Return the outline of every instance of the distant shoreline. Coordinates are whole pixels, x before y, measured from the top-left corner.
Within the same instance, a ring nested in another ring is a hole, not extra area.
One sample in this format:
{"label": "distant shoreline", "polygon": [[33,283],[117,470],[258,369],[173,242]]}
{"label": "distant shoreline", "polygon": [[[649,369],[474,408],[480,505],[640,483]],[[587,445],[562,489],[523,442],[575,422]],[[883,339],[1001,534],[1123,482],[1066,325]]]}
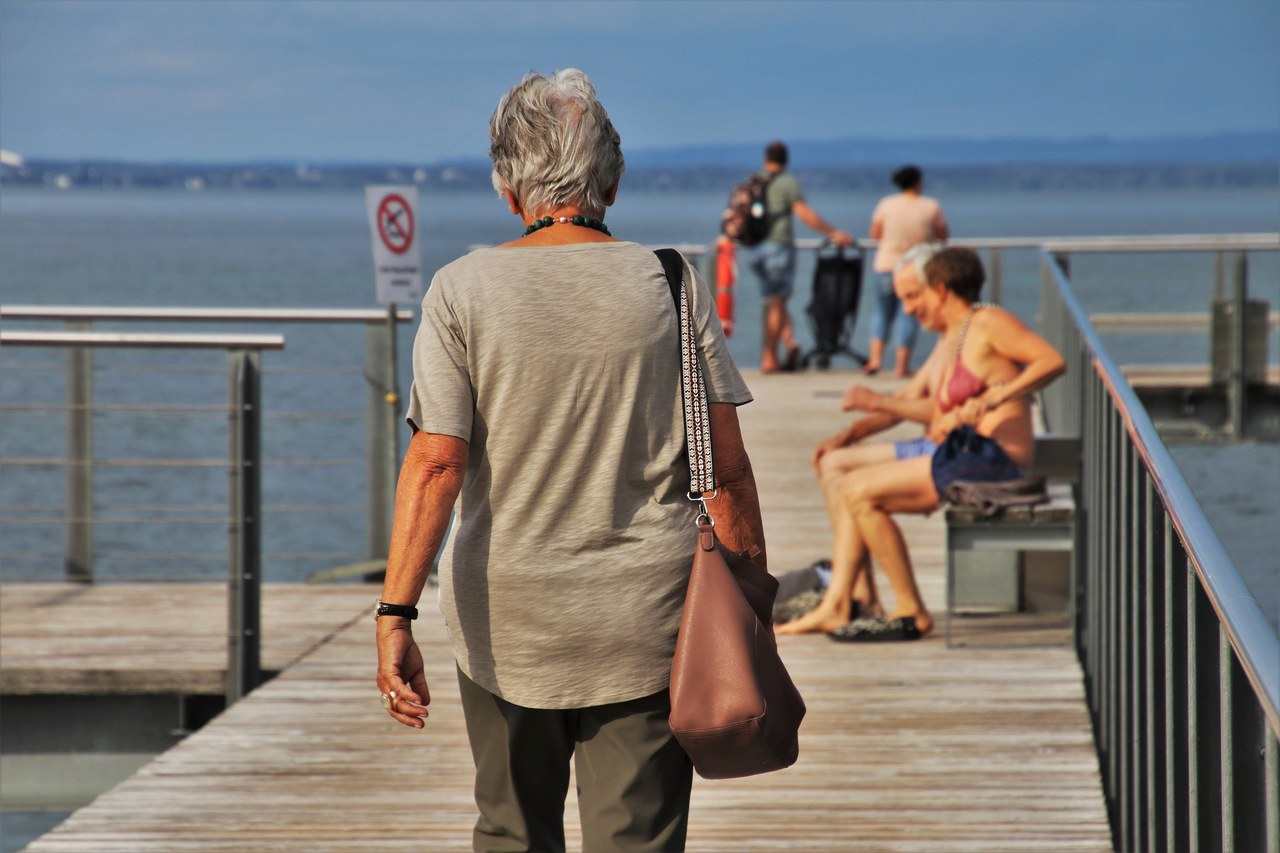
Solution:
{"label": "distant shoreline", "polygon": [[[378,183],[415,183],[434,190],[491,191],[489,169],[483,165],[431,166],[408,164],[345,164],[323,165],[268,163],[215,164],[145,163],[93,160],[28,160],[19,167],[5,165],[0,172],[0,187],[211,190],[218,189],[352,189]],[[1280,187],[1280,162],[1262,160],[1220,163],[1188,162],[1116,163],[1026,163],[925,166],[930,191],[986,190],[1011,191],[1207,189],[1266,189]],[[678,191],[725,190],[741,179],[745,170],[737,165],[643,166],[629,168],[624,179],[629,189]],[[798,165],[794,170],[807,189],[878,192],[891,191],[884,166],[806,168]]]}

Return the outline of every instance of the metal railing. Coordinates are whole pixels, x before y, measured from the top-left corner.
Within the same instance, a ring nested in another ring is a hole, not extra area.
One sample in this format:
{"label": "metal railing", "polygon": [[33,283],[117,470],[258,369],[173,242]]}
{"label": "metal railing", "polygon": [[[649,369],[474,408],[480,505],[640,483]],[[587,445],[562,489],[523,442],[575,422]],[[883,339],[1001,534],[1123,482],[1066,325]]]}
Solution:
{"label": "metal railing", "polygon": [[[86,354],[95,349],[137,348],[156,349],[218,349],[227,351],[229,440],[229,501],[228,550],[229,567],[227,703],[231,704],[261,683],[260,615],[262,503],[261,498],[261,352],[284,349],[285,339],[279,335],[184,335],[99,332],[0,332],[0,346],[60,347],[75,355]],[[73,502],[78,503],[90,490],[79,491],[79,481],[88,465],[70,466],[71,476],[77,479]],[[70,439],[88,449],[84,433],[73,421]],[[87,381],[77,391],[89,397]],[[89,580],[81,571],[76,573],[75,580]],[[89,514],[88,505],[74,510]]]}
{"label": "metal railing", "polygon": [[[363,372],[366,382],[366,465],[369,496],[366,507],[366,557],[369,565],[387,555],[399,457],[400,418],[397,373],[397,323],[413,320],[414,313],[391,306],[386,309],[282,309],[34,306],[0,305],[0,321],[59,321],[70,335],[98,335],[101,341],[118,333],[92,333],[95,321],[189,324],[193,323],[358,324],[365,325],[365,356]],[[93,347],[80,345],[68,349],[63,373],[66,392],[66,459],[45,462],[66,466],[64,513],[66,529],[64,565],[67,579],[86,582],[94,579],[94,525],[100,521],[93,515],[94,469],[103,465],[93,457],[93,415],[104,408],[93,403]],[[134,334],[132,340],[143,341],[147,336]]]}
{"label": "metal railing", "polygon": [[[1280,251],[1280,234],[1242,234],[1238,235],[1166,235],[1143,237],[1116,237],[1054,238],[1043,241],[1043,250],[1053,256],[1066,275],[1070,275],[1070,256],[1076,254],[1166,252],[1212,252],[1214,256],[1214,302],[1221,305],[1224,324],[1215,324],[1210,316],[1171,315],[1164,318],[1164,323],[1185,329],[1192,323],[1207,324],[1214,334],[1213,377],[1225,387],[1228,415],[1221,432],[1227,437],[1244,438],[1249,385],[1266,383],[1266,361],[1265,338],[1268,326],[1275,323],[1267,317],[1267,304],[1250,302],[1248,279],[1248,251]],[[1106,324],[1115,327],[1132,321],[1134,315],[1109,315]]]}
{"label": "metal railing", "polygon": [[[1154,241],[1148,246],[1113,241],[1085,247],[1082,241],[1051,241],[1042,256],[1042,329],[1067,360],[1069,374],[1045,391],[1054,431],[1082,438],[1081,507],[1083,520],[1078,573],[1076,634],[1116,849],[1128,850],[1278,851],[1280,838],[1280,641],[1248,589],[1134,392],[1107,351],[1073,291],[1061,253],[1081,251],[1171,251],[1200,244]],[[1206,240],[1205,251],[1277,249],[1277,237],[1263,234],[1265,239]]]}
{"label": "metal railing", "polygon": [[[984,296],[985,301],[1001,304],[1003,299],[1004,255],[1005,250],[1034,251],[1045,249],[1056,254],[1115,252],[1214,252],[1216,257],[1215,270],[1215,293],[1224,293],[1228,255],[1253,250],[1280,250],[1280,235],[1268,233],[1250,233],[1227,235],[1170,235],[1066,238],[1058,237],[955,237],[950,242],[985,252],[987,281]],[[675,247],[696,263],[702,263],[706,281],[714,281],[714,246],[706,244],[682,244]],[[796,248],[805,251],[816,251],[826,245],[820,238],[796,239]],[[879,241],[859,238],[856,245],[866,250],[875,250]]]}

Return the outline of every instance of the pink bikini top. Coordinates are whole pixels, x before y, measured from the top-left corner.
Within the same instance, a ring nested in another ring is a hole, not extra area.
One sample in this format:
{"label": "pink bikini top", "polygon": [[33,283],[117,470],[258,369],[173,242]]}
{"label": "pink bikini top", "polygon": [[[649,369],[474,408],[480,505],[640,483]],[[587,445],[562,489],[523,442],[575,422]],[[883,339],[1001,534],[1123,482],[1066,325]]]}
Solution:
{"label": "pink bikini top", "polygon": [[974,375],[961,361],[961,351],[972,315],[988,305],[984,303],[975,303],[964,321],[955,346],[955,366],[951,376],[945,385],[939,388],[937,399],[940,412],[945,413],[964,404],[968,400],[985,392],[988,387],[984,381]]}
{"label": "pink bikini top", "polygon": [[946,384],[944,389],[940,389],[938,396],[938,403],[940,411],[945,413],[963,404],[970,399],[980,395],[986,391],[988,387],[985,382],[977,377],[968,370],[961,361],[957,360],[951,378]]}

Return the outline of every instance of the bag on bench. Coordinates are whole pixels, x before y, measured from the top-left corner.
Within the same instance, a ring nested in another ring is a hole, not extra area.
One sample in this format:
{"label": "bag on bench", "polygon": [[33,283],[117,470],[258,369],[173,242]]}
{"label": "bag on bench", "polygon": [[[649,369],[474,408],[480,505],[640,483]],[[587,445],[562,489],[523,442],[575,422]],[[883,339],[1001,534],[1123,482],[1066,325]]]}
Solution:
{"label": "bag on bench", "polygon": [[984,517],[990,518],[1000,515],[1007,507],[1030,506],[1048,502],[1045,477],[1035,476],[995,482],[956,480],[947,486],[942,496],[948,503],[975,507],[981,510]]}

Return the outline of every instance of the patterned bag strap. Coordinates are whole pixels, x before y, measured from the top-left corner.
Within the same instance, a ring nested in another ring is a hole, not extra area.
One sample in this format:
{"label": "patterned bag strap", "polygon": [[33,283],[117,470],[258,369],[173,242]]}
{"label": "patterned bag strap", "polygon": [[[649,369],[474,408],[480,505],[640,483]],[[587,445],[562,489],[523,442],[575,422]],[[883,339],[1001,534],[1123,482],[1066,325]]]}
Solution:
{"label": "patterned bag strap", "polygon": [[686,442],[690,474],[690,500],[700,501],[709,493],[713,496],[715,484],[711,447],[711,436],[706,388],[698,354],[697,342],[688,291],[689,284],[684,278],[685,261],[678,251],[668,248],[655,251],[664,268],[673,299],[679,310],[682,390]]}

